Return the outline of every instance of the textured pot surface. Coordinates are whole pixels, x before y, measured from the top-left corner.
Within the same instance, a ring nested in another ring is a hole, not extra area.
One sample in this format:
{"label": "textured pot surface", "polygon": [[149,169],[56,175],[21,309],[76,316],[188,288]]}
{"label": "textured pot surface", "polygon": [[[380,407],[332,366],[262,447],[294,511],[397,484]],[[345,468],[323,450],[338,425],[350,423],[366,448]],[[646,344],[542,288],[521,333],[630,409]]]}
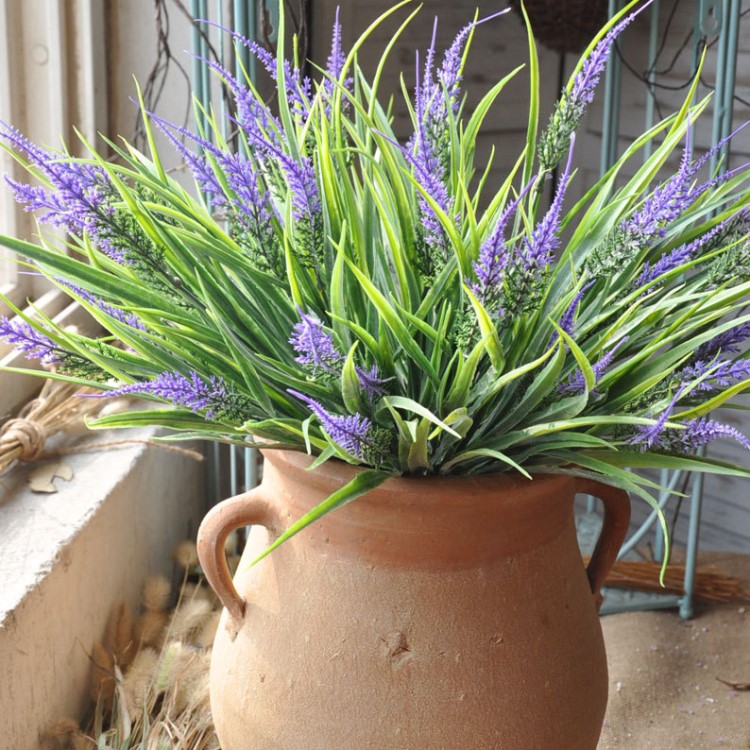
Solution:
{"label": "textured pot surface", "polygon": [[[268,452],[261,487],[214,510],[204,526],[235,526],[244,503],[257,506],[246,518],[269,527],[255,526],[234,583],[246,605],[233,616],[225,610],[212,655],[211,692],[213,714],[223,750],[422,750],[594,750],[608,700],[606,659],[594,596],[577,546],[572,508],[576,479],[559,476],[528,480],[505,475],[491,477],[395,479],[325,517],[290,540],[253,568],[247,566],[271,539],[351,477],[353,468],[330,462],[312,473],[304,471],[310,460],[302,454]],[[202,560],[213,542],[201,533]],[[620,522],[612,541],[618,548],[624,528]]]}

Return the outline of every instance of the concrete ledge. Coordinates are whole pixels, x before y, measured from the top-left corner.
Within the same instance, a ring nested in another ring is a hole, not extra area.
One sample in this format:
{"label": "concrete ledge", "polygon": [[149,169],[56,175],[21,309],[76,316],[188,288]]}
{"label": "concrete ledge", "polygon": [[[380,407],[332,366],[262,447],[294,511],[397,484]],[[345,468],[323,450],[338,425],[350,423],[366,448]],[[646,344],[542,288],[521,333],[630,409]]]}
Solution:
{"label": "concrete ledge", "polygon": [[[0,654],[0,748],[31,750],[39,747],[39,733],[62,716],[81,717],[87,706],[90,663],[88,658],[93,642],[101,639],[112,607],[123,598],[137,608],[142,582],[150,573],[172,574],[171,551],[179,541],[194,536],[204,512],[203,464],[183,455],[140,444],[126,447],[65,457],[75,474],[70,483],[57,479],[58,493],[46,495],[33,494],[24,486],[24,469],[12,473],[16,485],[10,488],[6,477],[0,487]],[[128,431],[128,437],[149,437],[154,431]],[[127,436],[123,431],[116,432],[117,440]]]}

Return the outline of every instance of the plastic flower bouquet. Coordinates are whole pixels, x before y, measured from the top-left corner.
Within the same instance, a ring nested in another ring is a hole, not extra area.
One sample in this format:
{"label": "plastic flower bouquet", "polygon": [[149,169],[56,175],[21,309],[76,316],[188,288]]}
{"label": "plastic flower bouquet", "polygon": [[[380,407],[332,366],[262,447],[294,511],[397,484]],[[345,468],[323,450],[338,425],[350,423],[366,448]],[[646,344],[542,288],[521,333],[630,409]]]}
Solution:
{"label": "plastic flower bouquet", "polygon": [[[36,147],[9,125],[2,126],[4,142],[34,177],[32,184],[10,183],[19,202],[68,236],[62,248],[5,237],[0,241],[88,309],[106,332],[95,338],[63,330],[41,314],[1,321],[0,334],[27,354],[54,365],[54,376],[114,394],[134,394],[162,405],[98,419],[94,427],[164,426],[174,439],[198,438],[311,452],[319,463],[333,458],[364,466],[358,477],[286,534],[396,474],[572,473],[597,478],[650,499],[654,485],[630,468],[663,467],[746,475],[750,472],[694,453],[715,438],[748,439],[708,414],[750,386],[750,364],[743,342],[750,332],[746,307],[750,285],[746,169],[711,174],[706,165],[723,144],[694,160],[690,129],[709,101],[694,102],[694,85],[681,109],[636,139],[605,175],[575,205],[565,198],[575,176],[575,133],[617,36],[633,20],[633,2],[601,31],[581,58],[546,127],[539,124],[538,71],[532,31],[527,64],[507,71],[470,114],[464,111],[460,77],[470,43],[485,19],[470,22],[441,57],[433,45],[419,61],[415,91],[405,92],[414,127],[408,142],[397,141],[380,84],[385,61],[416,10],[398,25],[403,2],[378,19],[345,54],[337,21],[328,63],[313,83],[285,58],[281,32],[277,57],[237,36],[270,72],[279,90],[277,113],[265,104],[248,78],[238,79],[216,62],[210,65],[233,95],[233,144],[223,140],[217,115],[203,111],[208,131],[195,134],[144,112],[151,153],[144,155],[124,141],[108,143],[117,158],[107,161],[92,146],[87,159]],[[527,145],[501,184],[489,184],[489,164],[477,165],[474,145],[483,120],[509,80],[521,74],[530,79]],[[394,23],[394,33],[371,80],[357,66],[357,51],[377,24]],[[194,175],[197,191],[188,191],[166,173],[153,142],[156,127],[166,135]],[[668,159],[681,151],[678,169],[659,179]],[[555,169],[559,175],[550,201],[543,189]]]}

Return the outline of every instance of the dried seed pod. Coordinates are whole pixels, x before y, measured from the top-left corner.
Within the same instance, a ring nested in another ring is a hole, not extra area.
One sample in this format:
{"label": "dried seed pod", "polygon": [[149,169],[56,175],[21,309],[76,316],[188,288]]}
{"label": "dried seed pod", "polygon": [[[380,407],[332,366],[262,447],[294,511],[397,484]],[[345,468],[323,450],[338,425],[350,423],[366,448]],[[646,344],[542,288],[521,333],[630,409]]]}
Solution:
{"label": "dried seed pod", "polygon": [[165,612],[168,606],[169,600],[171,593],[171,583],[163,576],[151,576],[146,581],[143,588],[142,601],[145,610],[155,612]]}

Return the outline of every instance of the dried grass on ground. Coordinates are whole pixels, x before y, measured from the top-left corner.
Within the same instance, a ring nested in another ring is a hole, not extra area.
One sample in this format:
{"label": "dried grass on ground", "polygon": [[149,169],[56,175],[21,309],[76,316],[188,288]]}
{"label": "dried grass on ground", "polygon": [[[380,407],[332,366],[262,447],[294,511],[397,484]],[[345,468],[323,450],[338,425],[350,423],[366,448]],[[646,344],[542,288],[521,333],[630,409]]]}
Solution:
{"label": "dried grass on ground", "polygon": [[184,542],[175,550],[174,559],[184,573],[176,605],[172,611],[167,611],[172,594],[170,582],[158,575],[147,580],[143,589],[141,614],[134,617],[123,601],[112,612],[102,643],[94,643],[91,651],[92,673],[90,688],[92,707],[89,718],[80,724],[72,719],[62,719],[45,734],[42,747],[49,750],[221,750],[213,728],[208,691],[210,651],[220,614],[218,601],[202,579],[196,575],[197,556],[193,542]]}

